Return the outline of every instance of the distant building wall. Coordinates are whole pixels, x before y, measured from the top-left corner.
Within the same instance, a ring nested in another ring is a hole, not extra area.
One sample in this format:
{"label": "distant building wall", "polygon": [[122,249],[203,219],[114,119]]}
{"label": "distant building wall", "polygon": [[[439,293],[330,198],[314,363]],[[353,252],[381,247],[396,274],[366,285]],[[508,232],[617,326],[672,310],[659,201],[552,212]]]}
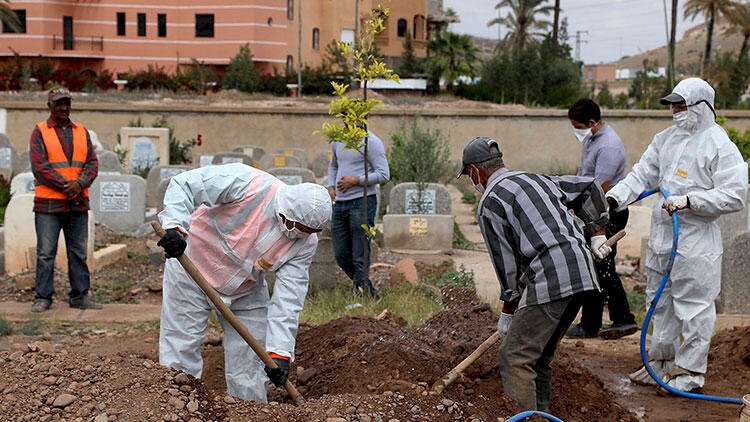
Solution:
{"label": "distant building wall", "polygon": [[601,82],[605,81],[610,82],[616,80],[615,75],[616,69],[616,65],[594,64],[592,65],[584,65],[582,69],[583,77],[584,80],[589,81]]}
{"label": "distant building wall", "polygon": [[[249,144],[262,146],[268,151],[289,147],[306,149],[310,158],[318,151],[327,151],[329,147],[321,135],[313,135],[313,131],[320,129],[322,123],[330,119],[324,105],[313,106],[252,108],[187,105],[149,105],[139,104],[135,112],[133,104],[84,103],[74,100],[71,118],[97,132],[100,140],[111,148],[116,142],[119,128],[138,118],[148,124],[164,116],[173,128],[178,139],[195,138],[198,133],[202,134],[203,145],[194,149],[195,154],[201,154],[232,150],[236,145]],[[579,164],[581,145],[575,140],[565,109],[501,110],[451,109],[447,103],[443,109],[429,110],[410,108],[377,111],[370,119],[370,128],[390,146],[390,134],[397,130],[401,124],[413,118],[424,128],[439,129],[448,139],[452,159],[459,160],[466,142],[476,136],[491,136],[499,141],[508,167],[540,172],[573,172]],[[637,161],[655,134],[673,123],[668,111],[637,111],[603,110],[603,119],[617,131],[624,141],[629,165]],[[0,108],[7,108],[7,134],[19,151],[27,150],[29,137],[34,124],[48,117],[48,111],[43,104],[36,104],[6,101],[0,103]],[[750,129],[750,111],[720,111],[719,115],[729,117],[732,126],[742,129]]]}

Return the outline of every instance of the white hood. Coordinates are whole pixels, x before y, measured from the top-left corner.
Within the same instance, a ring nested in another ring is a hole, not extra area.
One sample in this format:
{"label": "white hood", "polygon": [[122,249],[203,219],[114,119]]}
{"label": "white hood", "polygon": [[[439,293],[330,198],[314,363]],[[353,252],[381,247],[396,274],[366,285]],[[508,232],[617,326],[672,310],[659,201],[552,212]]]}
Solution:
{"label": "white hood", "polygon": [[693,115],[697,125],[689,130],[692,134],[698,132],[711,126],[715,120],[715,115],[713,109],[714,105],[715,91],[707,82],[699,78],[687,78],[678,83],[674,88],[672,92],[681,96],[689,107],[688,110]]}
{"label": "white hood", "polygon": [[330,223],[332,211],[332,203],[329,194],[325,187],[311,183],[303,183],[296,185],[290,185],[280,188],[276,195],[277,205],[277,210],[284,215],[287,219],[295,221],[314,229],[325,229]]}

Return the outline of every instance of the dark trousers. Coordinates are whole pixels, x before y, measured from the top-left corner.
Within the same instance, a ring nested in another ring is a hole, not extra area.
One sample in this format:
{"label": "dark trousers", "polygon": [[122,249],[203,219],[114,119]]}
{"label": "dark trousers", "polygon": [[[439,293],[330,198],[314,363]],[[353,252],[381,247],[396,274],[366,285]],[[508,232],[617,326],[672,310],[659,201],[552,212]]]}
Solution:
{"label": "dark trousers", "polygon": [[[595,263],[596,271],[602,292],[592,291],[586,292],[582,307],[582,315],[580,325],[588,335],[596,335],[602,326],[603,309],[606,301],[609,312],[609,318],[615,324],[626,324],[635,323],[635,317],[630,311],[626,293],[621,281],[616,272],[616,245],[612,247],[612,252],[605,259]],[[611,214],[609,223],[606,228],[606,234],[608,238],[626,227],[629,214],[627,209],[620,212]]]}
{"label": "dark trousers", "polygon": [[44,299],[52,301],[52,297],[55,292],[53,283],[55,257],[57,253],[59,233],[63,232],[66,246],[68,263],[68,273],[70,285],[69,304],[78,304],[87,296],[90,285],[90,277],[87,260],[88,212],[40,213],[36,212],[35,217],[35,226],[37,239],[36,256],[35,299]]}
{"label": "dark trousers", "polygon": [[571,296],[540,305],[527,306],[516,311],[508,331],[500,347],[500,370],[505,393],[514,399],[522,410],[534,410],[547,411],[551,400],[551,387],[552,369],[551,365],[557,346],[574,320],[583,300],[583,292]]}
{"label": "dark trousers", "polygon": [[[334,205],[331,224],[332,232],[332,243],[335,257],[338,265],[353,282],[355,288],[368,286],[368,280],[364,278],[365,259],[369,266],[370,246],[370,241],[366,240],[365,234],[361,226],[363,222],[362,214],[363,208],[363,197],[354,200],[344,201],[336,201]],[[377,206],[376,195],[369,195],[367,199],[367,224],[373,227]]]}

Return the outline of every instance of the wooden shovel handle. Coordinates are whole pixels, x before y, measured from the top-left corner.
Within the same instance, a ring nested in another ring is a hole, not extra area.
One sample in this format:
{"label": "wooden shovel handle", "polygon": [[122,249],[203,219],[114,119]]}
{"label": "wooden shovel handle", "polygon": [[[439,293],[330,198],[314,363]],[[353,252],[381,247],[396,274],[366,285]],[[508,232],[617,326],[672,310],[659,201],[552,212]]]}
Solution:
{"label": "wooden shovel handle", "polygon": [[627,234],[625,230],[620,230],[611,237],[606,240],[604,244],[605,245],[611,248],[614,245]]}
{"label": "wooden shovel handle", "polygon": [[[194,280],[220,313],[240,335],[246,342],[266,366],[273,368],[277,368],[276,364],[269,356],[264,348],[250,333],[247,329],[221,299],[218,293],[210,286],[205,278],[195,266],[186,254],[182,254],[178,260],[185,270]],[[284,387],[296,405],[300,405],[304,403],[304,399],[291,382],[287,378]],[[152,221],[151,224],[154,230],[159,237],[165,236],[165,231],[158,221]]]}
{"label": "wooden shovel handle", "polygon": [[442,378],[434,383],[431,390],[440,393],[457,379],[467,367],[474,363],[480,356],[496,342],[500,339],[500,333],[496,331],[481,344],[468,356]]}

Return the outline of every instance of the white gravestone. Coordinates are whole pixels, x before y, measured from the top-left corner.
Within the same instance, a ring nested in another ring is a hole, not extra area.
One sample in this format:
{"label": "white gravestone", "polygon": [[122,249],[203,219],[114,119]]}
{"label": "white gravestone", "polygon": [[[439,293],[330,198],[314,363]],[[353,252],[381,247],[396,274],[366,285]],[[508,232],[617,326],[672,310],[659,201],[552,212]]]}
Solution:
{"label": "white gravestone", "polygon": [[19,159],[15,149],[7,135],[0,133],[0,175],[4,178],[6,182],[10,181],[14,172],[14,166]]}
{"label": "white gravestone", "polygon": [[181,165],[183,166],[157,166],[152,168],[149,173],[146,181],[147,185],[146,200],[146,206],[150,208],[158,207],[160,200],[158,196],[158,189],[161,182],[171,180],[172,177],[185,171],[192,169],[193,167]]}
{"label": "white gravestone", "polygon": [[130,171],[144,171],[156,165],[169,165],[169,129],[165,128],[145,128],[123,127],[120,129],[121,143],[127,151],[126,161]]}
{"label": "white gravestone", "polygon": [[11,180],[11,195],[25,194],[34,193],[35,189],[35,179],[33,173],[29,172],[25,172],[17,175]]}
{"label": "white gravestone", "polygon": [[95,181],[90,190],[90,203],[97,222],[119,232],[131,233],[138,229],[145,221],[146,183],[141,177],[134,175],[102,175]]}
{"label": "white gravestone", "polygon": [[[4,227],[4,235],[6,240],[4,244],[5,262],[5,270],[7,274],[19,273],[35,267],[36,263],[36,246],[35,215],[33,211],[34,194],[19,194],[13,196],[6,209]],[[93,257],[94,253],[95,229],[93,212],[89,211],[88,217],[87,261],[89,268],[93,268],[94,262]],[[55,261],[56,267],[67,271],[67,253],[62,230],[58,242],[58,249]]]}
{"label": "white gravestone", "polygon": [[199,158],[199,167],[203,167],[211,165],[214,157],[213,155],[201,155]]}

